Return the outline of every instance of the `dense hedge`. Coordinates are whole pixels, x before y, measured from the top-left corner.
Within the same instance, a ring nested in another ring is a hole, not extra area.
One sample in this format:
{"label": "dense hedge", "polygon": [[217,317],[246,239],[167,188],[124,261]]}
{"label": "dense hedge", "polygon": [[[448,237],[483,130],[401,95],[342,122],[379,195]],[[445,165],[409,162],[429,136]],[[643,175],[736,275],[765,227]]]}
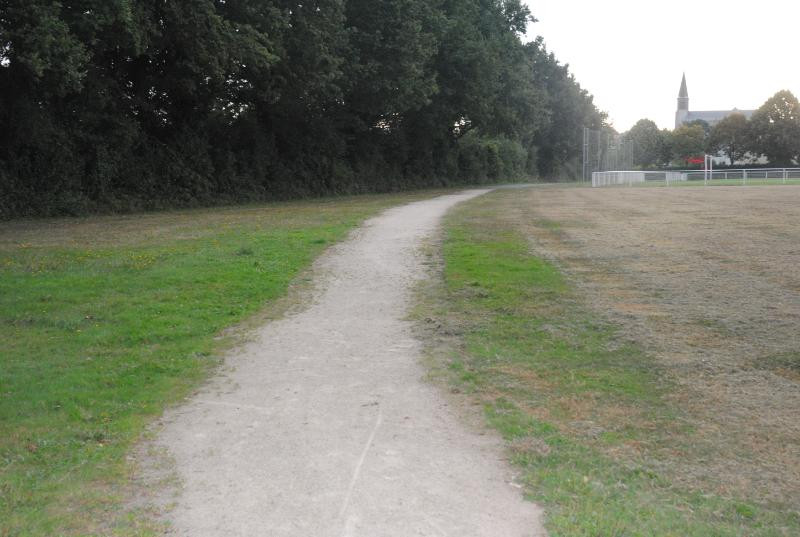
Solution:
{"label": "dense hedge", "polygon": [[0,218],[201,205],[502,180],[564,174],[578,158],[582,125],[598,127],[603,121],[588,95],[539,40],[525,45],[520,39],[532,17],[518,0],[169,0],[0,0]]}

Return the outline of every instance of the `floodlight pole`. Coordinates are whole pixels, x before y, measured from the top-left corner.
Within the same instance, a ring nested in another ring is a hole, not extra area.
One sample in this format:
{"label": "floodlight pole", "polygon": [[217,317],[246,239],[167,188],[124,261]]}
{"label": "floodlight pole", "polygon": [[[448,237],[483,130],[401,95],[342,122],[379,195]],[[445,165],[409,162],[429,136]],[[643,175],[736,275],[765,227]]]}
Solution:
{"label": "floodlight pole", "polygon": [[587,165],[587,134],[588,128],[584,126],[583,129],[583,147],[582,176],[582,181],[580,182],[585,182],[587,177],[586,173]]}

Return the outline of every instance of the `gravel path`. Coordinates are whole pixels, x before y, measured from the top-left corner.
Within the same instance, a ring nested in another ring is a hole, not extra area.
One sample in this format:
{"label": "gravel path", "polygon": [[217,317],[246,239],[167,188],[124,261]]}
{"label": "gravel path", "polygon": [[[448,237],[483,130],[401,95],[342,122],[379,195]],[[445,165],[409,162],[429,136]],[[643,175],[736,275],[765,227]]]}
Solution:
{"label": "gravel path", "polygon": [[543,535],[538,507],[523,500],[520,489],[514,487],[497,437],[468,427],[437,389],[423,380],[424,370],[419,364],[420,348],[405,318],[413,285],[424,273],[418,248],[433,233],[446,209],[486,191],[475,190],[398,207],[370,220],[347,241],[330,249],[316,265],[319,292],[305,311],[265,325],[252,341],[227,358],[228,370],[184,405],[168,415],[157,442],[173,456],[184,487],[170,516],[173,535],[198,537],[227,536],[361,536],[366,537],[455,536],[530,537]]}

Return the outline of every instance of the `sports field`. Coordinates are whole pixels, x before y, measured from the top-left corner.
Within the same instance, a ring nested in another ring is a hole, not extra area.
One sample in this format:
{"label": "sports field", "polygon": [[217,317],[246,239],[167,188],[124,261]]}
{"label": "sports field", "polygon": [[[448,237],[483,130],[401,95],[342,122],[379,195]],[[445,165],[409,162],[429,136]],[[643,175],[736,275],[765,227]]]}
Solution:
{"label": "sports field", "polygon": [[794,506],[800,505],[800,387],[800,187],[785,188],[715,189],[704,191],[569,192],[544,191],[535,197],[534,210],[544,221],[560,223],[559,231],[535,226],[531,233],[541,251],[558,262],[574,279],[594,308],[618,321],[629,337],[644,344],[682,385],[697,429],[718,438],[717,456],[696,467],[686,464],[683,479],[718,481],[718,487],[773,499],[791,498]]}
{"label": "sports field", "polygon": [[[445,219],[442,240],[427,247],[432,279],[423,282],[414,316],[428,350],[430,370],[467,409],[475,402],[505,439],[519,473],[513,483],[543,507],[550,536],[788,537],[800,534],[800,245],[800,186],[732,188],[590,188],[539,186],[495,191],[457,206]],[[164,529],[151,510],[132,500],[141,492],[131,449],[152,420],[207,379],[233,340],[229,327],[258,325],[292,305],[286,290],[308,280],[307,268],[316,256],[370,216],[386,208],[430,196],[433,192],[142,215],[8,222],[0,228],[0,535],[156,535]],[[456,464],[450,451],[442,464]]]}
{"label": "sports field", "polygon": [[800,239],[800,186],[732,188],[534,188],[524,191],[498,191],[457,208],[446,223],[442,286],[427,290],[421,325],[428,335],[433,367],[458,391],[483,404],[489,420],[506,437],[514,458],[523,470],[528,493],[545,507],[551,535],[796,535],[800,528]]}

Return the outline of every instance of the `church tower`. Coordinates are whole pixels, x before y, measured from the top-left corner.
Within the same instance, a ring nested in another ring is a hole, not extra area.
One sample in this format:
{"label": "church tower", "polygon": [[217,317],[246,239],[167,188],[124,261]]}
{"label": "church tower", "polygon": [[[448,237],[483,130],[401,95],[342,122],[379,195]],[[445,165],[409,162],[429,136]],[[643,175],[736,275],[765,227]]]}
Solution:
{"label": "church tower", "polygon": [[689,99],[686,81],[685,72],[683,75],[681,84],[677,101],[677,109],[675,119],[675,128],[679,127],[685,120],[688,115],[689,107]]}

